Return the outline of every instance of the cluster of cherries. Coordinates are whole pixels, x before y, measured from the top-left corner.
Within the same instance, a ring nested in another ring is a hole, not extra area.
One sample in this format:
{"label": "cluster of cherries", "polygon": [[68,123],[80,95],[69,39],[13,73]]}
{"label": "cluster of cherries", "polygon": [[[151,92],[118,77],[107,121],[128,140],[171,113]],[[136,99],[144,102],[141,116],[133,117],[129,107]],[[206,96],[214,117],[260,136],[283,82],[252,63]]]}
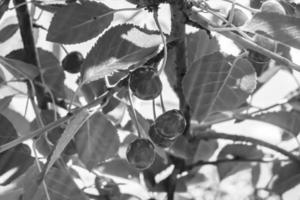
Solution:
{"label": "cluster of cherries", "polygon": [[[157,117],[153,123],[150,127],[148,134],[150,139],[144,138],[139,138],[130,143],[127,150],[126,154],[128,162],[138,169],[142,170],[147,168],[151,166],[154,161],[155,157],[155,149],[154,144],[159,147],[163,148],[167,148],[171,146],[175,141],[177,137],[181,135],[184,131],[186,127],[186,121],[182,112],[174,109],[175,110],[170,110]],[[129,86],[133,94],[137,97],[143,100],[150,100],[154,99],[159,96],[162,90],[162,84],[159,75],[155,69],[151,67],[141,67],[131,72],[129,80]]]}

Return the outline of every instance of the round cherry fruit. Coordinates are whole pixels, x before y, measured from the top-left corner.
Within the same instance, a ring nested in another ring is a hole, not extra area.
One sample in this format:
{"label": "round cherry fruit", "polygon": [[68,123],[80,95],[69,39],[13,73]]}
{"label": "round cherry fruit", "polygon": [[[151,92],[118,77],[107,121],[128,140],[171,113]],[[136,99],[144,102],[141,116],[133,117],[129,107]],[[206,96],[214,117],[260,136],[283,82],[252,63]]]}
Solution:
{"label": "round cherry fruit", "polygon": [[133,71],[130,75],[129,84],[130,88],[135,96],[143,100],[149,100],[154,99],[159,96],[162,90],[162,83],[157,72],[154,68],[148,67],[142,67]]}
{"label": "round cherry fruit", "polygon": [[62,61],[62,66],[64,70],[68,72],[73,74],[76,73],[80,72],[82,63],[84,59],[82,54],[81,53],[77,51],[74,51],[66,55]]}
{"label": "round cherry fruit", "polygon": [[158,133],[159,133],[163,136],[172,139],[174,139],[183,133],[186,127],[186,121],[184,116],[182,112],[174,109],[175,110],[170,110],[164,113],[158,117],[155,121],[155,127]]}
{"label": "round cherry fruit", "polygon": [[130,143],[129,146],[128,146],[126,154],[128,162],[134,166],[136,168],[142,170],[149,168],[151,166],[155,159],[155,155],[154,146],[149,139],[137,139]]}
{"label": "round cherry fruit", "polygon": [[261,7],[261,12],[277,13],[282,15],[286,15],[286,12],[283,6],[276,0],[268,0],[264,2]]}
{"label": "round cherry fruit", "polygon": [[242,10],[238,8],[234,8],[233,10],[234,11],[229,12],[227,19],[229,19],[229,16],[231,12],[233,12],[232,24],[238,27],[244,25],[248,19],[248,17]]}
{"label": "round cherry fruit", "polygon": [[167,148],[171,146],[175,141],[176,138],[169,138],[160,134],[155,127],[155,124],[152,124],[150,127],[149,131],[148,133],[150,138],[153,142],[154,143],[158,146],[162,148]]}

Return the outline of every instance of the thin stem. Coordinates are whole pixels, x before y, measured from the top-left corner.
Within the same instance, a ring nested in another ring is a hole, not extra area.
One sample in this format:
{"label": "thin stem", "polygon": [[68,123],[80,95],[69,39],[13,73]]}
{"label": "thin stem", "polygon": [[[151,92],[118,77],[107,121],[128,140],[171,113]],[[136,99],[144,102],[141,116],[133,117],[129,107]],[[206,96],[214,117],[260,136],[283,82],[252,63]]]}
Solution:
{"label": "thin stem", "polygon": [[163,113],[167,112],[166,111],[163,99],[162,94],[160,94],[160,100]]}
{"label": "thin stem", "polygon": [[153,116],[153,117],[155,121],[157,117],[156,112],[156,108],[154,107],[156,107],[155,103],[155,99],[152,100],[152,104]]}
{"label": "thin stem", "polygon": [[133,118],[133,120],[137,129],[138,135],[139,138],[141,138],[142,134],[141,136],[141,132],[137,118],[137,117],[134,107],[132,99],[131,95],[132,97],[130,89],[128,87],[128,98],[130,103],[130,107],[132,110],[134,120]]}
{"label": "thin stem", "polygon": [[236,0],[223,0],[223,1],[231,3],[243,8],[246,9],[252,13],[255,14],[259,12],[259,10],[251,8],[242,4],[236,2]]}
{"label": "thin stem", "polygon": [[163,72],[166,65],[168,55],[167,44],[165,37],[163,33],[162,29],[158,20],[158,16],[157,9],[154,9],[153,14],[154,19],[157,27],[158,28],[162,39],[164,51],[164,57],[162,65],[159,71],[158,70],[158,74],[161,74]]}
{"label": "thin stem", "polygon": [[253,138],[245,136],[237,135],[231,135],[223,133],[209,132],[203,133],[202,131],[202,133],[197,135],[196,137],[202,139],[208,140],[213,139],[222,139],[236,141],[245,142],[249,142],[253,144],[262,146],[268,148],[281,154],[287,157],[291,160],[295,162],[300,165],[300,158],[299,158],[293,154],[277,146],[258,139]]}

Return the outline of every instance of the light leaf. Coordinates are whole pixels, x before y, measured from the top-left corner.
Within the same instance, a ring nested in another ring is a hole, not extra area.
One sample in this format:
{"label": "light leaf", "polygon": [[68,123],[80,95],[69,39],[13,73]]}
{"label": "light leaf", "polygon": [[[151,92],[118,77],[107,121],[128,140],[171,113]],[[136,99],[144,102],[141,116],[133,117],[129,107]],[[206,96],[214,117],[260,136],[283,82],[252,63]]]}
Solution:
{"label": "light leaf", "polygon": [[201,59],[194,62],[184,78],[183,83],[183,88],[185,96],[191,107],[192,114],[192,118],[200,122],[202,122],[209,114],[235,109],[245,102],[247,98],[256,87],[256,77],[255,72],[251,64],[246,59],[239,59],[233,66],[227,62],[225,58],[221,53],[218,52],[210,55],[205,56]]}
{"label": "light leaf", "polygon": [[58,9],[53,18],[50,25],[47,37],[48,41],[67,44],[71,44],[83,42],[93,38],[97,36],[109,26],[113,18],[113,10],[109,8],[105,5],[99,2],[91,1],[85,1],[81,4],[73,3]]}
{"label": "light leaf", "polygon": [[249,32],[262,34],[280,42],[296,48],[300,49],[300,18],[297,18],[289,16],[281,15],[277,13],[264,12],[260,12],[256,14],[255,14],[251,20],[243,27],[243,30]]}
{"label": "light leaf", "polygon": [[161,42],[160,34],[149,32],[133,25],[124,24],[111,28],[100,37],[95,45],[88,54],[83,64],[83,70],[82,72],[83,82],[86,83],[100,79],[107,75],[110,75],[114,72],[118,70],[123,70],[127,69],[132,65],[143,62],[153,55],[157,51],[157,47]]}

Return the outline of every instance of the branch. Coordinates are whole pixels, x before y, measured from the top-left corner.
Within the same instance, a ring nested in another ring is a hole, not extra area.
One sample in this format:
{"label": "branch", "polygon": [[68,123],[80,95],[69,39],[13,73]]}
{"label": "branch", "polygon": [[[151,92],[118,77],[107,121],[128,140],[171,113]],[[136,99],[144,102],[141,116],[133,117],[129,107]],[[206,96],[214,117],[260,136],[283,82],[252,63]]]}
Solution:
{"label": "branch", "polygon": [[[24,58],[26,62],[34,65],[40,68],[40,64],[38,55],[37,50],[35,44],[32,28],[31,15],[30,17],[29,13],[26,0],[14,0],[14,3],[16,7],[16,11],[21,35],[24,48],[25,58]],[[44,109],[48,108],[47,107],[47,103],[44,99],[45,93],[43,87],[35,85],[36,95],[39,108]],[[42,82],[42,78],[43,77],[39,76],[35,79],[35,81],[40,82]],[[30,87],[28,83],[28,87]],[[18,6],[21,5],[23,6]]]}
{"label": "branch", "polygon": [[300,158],[299,158],[293,154],[277,146],[266,142],[261,140],[250,137],[237,135],[231,135],[223,133],[207,132],[199,134],[198,133],[197,138],[198,138],[206,140],[217,139],[222,139],[236,141],[244,142],[248,142],[252,143],[256,145],[262,146],[270,149],[282,154],[283,155],[287,157],[291,160],[299,164],[300,166]]}

